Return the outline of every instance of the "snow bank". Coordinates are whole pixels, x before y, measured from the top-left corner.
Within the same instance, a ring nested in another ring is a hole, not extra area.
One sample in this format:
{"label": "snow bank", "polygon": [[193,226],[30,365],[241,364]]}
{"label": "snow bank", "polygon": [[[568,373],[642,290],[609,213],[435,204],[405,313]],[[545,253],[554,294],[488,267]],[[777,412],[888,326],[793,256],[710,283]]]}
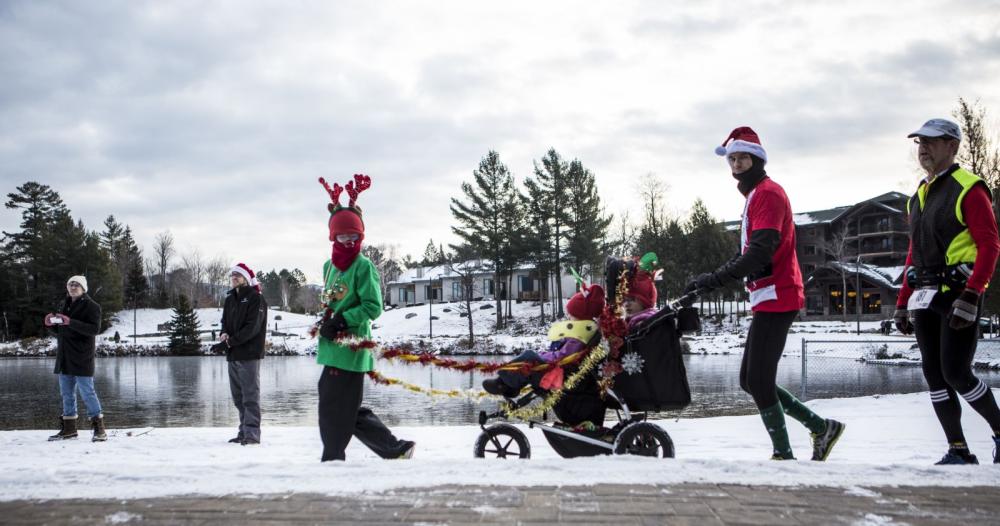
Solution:
{"label": "snow bank", "polygon": [[[217,428],[185,428],[136,430],[128,437],[125,430],[112,430],[109,442],[96,444],[85,440],[46,443],[47,431],[0,431],[0,500],[82,498],[137,498],[187,494],[232,495],[298,492],[341,494],[449,484],[538,485],[624,483],[662,484],[681,483],[724,483],[782,485],[816,485],[853,488],[889,485],[942,486],[1000,485],[1000,465],[989,464],[993,446],[988,426],[973,410],[964,411],[963,421],[972,449],[986,465],[941,467],[932,466],[947,447],[926,393],[812,401],[808,405],[824,416],[846,421],[847,429],[828,462],[769,462],[770,443],[757,415],[658,422],[673,436],[678,458],[666,460],[630,457],[561,459],[551,450],[538,430],[525,430],[532,444],[532,460],[473,459],[472,448],[480,429],[473,426],[395,428],[397,435],[418,441],[415,459],[386,461],[375,457],[355,440],[348,449],[348,462],[319,464],[320,444],[317,428],[264,428],[262,446],[244,447],[226,443],[236,430]],[[800,459],[810,458],[807,430],[790,421],[791,442]]]}

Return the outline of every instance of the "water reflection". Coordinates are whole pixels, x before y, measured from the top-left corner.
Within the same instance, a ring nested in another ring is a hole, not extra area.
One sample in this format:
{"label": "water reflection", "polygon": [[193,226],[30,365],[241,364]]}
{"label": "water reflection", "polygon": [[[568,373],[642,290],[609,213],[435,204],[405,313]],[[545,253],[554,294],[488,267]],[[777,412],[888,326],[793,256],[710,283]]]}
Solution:
{"label": "water reflection", "polygon": [[[98,359],[95,382],[111,427],[174,426],[236,426],[237,414],[231,404],[226,361],[220,357],[131,357]],[[58,388],[51,358],[10,358],[0,360],[0,429],[50,428],[56,424],[60,411]],[[316,424],[316,385],[321,370],[313,357],[267,357],[261,367],[261,388],[264,425],[311,426]],[[926,391],[919,367],[870,366],[850,360],[831,358],[811,358],[807,399]],[[740,355],[685,357],[693,396],[692,406],[669,416],[694,417],[751,413],[755,406],[739,385]],[[396,387],[367,385],[364,400],[390,425],[449,425],[474,423],[481,403],[461,398],[431,398]],[[478,388],[484,376],[476,372],[462,372],[379,361],[380,373],[416,384],[445,390]],[[780,364],[778,382],[795,393],[801,392],[801,368],[797,358],[786,357]],[[989,386],[1000,386],[1000,375],[996,372],[976,372]],[[483,402],[483,407],[492,406],[493,402]]]}

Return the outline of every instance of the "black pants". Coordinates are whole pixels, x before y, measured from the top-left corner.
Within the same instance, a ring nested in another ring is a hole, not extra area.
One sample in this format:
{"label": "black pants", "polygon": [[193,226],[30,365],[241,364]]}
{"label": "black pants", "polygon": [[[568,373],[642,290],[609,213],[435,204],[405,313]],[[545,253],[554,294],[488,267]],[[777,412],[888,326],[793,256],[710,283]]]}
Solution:
{"label": "black pants", "polygon": [[964,397],[971,407],[986,419],[995,433],[1000,433],[1000,411],[991,390],[972,373],[972,365],[977,345],[978,318],[972,326],[957,330],[951,328],[947,317],[941,307],[932,303],[933,308],[914,310],[914,330],[922,358],[922,369],[929,388],[933,407],[949,443],[966,442],[961,425],[961,406],[957,395]]}
{"label": "black pants", "polygon": [[403,445],[369,408],[362,407],[364,373],[343,370],[334,367],[326,366],[319,381],[319,425],[323,448],[322,461],[345,460],[345,450],[353,435],[382,458],[396,458],[401,454]]}
{"label": "black pants", "polygon": [[799,311],[777,312],[755,312],[748,332],[740,374],[740,384],[743,390],[750,394],[759,410],[772,407],[779,402],[776,385],[777,366],[783,352],[789,329]]}

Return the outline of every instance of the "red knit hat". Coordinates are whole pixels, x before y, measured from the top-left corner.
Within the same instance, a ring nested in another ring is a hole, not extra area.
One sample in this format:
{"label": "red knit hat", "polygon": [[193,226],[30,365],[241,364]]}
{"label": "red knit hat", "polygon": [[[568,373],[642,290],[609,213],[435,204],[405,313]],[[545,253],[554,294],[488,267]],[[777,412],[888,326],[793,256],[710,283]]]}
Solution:
{"label": "red knit hat", "polygon": [[603,288],[598,285],[582,285],[581,290],[574,294],[568,301],[566,307],[566,311],[574,317],[581,320],[597,318],[603,310],[605,305],[605,293]]}
{"label": "red knit hat", "polygon": [[738,152],[748,153],[761,159],[766,163],[767,159],[767,155],[756,132],[749,127],[736,127],[723,142],[721,146],[716,147],[715,152],[717,155],[726,156],[731,153]]}
{"label": "red knit hat", "polygon": [[629,289],[627,295],[636,299],[647,309],[656,305],[658,293],[654,282],[654,278],[653,274],[644,270],[638,270],[629,285]]}
{"label": "red knit hat", "polygon": [[[323,177],[318,179],[327,191],[331,199],[328,209],[331,214],[328,224],[330,242],[335,241],[336,234],[357,234],[363,238],[365,229],[362,216],[362,210],[355,204],[359,194],[371,187],[371,180],[369,176],[361,174],[354,174],[353,179],[343,187],[336,183],[331,188]],[[347,208],[342,206],[339,201],[341,193],[346,189],[350,198]]]}

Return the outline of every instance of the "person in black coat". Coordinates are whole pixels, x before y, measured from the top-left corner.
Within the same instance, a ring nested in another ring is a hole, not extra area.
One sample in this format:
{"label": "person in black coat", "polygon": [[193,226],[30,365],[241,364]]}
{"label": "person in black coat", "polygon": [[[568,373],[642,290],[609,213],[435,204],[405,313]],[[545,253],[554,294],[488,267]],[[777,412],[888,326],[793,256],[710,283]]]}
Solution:
{"label": "person in black coat", "polygon": [[63,407],[59,433],[51,436],[49,441],[77,438],[77,406],[76,391],[79,390],[85,403],[94,433],[92,441],[103,441],[107,439],[101,406],[94,387],[96,336],[100,332],[101,318],[101,307],[87,295],[87,279],[80,275],[69,278],[67,282],[67,296],[59,312],[46,314],[44,324],[54,330],[57,336],[57,353],[54,373],[58,374]]}
{"label": "person in black coat", "polygon": [[215,347],[226,352],[231,391],[234,403],[239,412],[240,425],[237,436],[229,440],[230,443],[239,443],[243,445],[253,445],[261,443],[260,426],[261,418],[260,403],[259,372],[260,360],[264,357],[267,316],[267,304],[260,292],[259,284],[252,270],[243,263],[238,263],[231,271],[231,288],[225,300],[221,325],[220,343]]}

